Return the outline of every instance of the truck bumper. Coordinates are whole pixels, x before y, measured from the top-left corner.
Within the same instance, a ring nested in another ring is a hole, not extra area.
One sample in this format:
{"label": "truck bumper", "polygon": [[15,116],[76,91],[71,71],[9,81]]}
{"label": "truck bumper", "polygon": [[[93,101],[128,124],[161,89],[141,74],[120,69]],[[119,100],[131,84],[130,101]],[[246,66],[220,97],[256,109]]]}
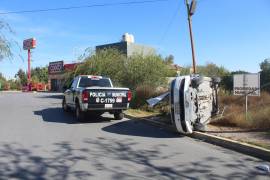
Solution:
{"label": "truck bumper", "polygon": [[95,111],[95,110],[99,111],[103,111],[107,112],[105,111],[118,110],[125,110],[129,108],[129,103],[125,103],[109,104],[91,104],[85,103],[83,104],[82,105],[81,110],[84,111]]}

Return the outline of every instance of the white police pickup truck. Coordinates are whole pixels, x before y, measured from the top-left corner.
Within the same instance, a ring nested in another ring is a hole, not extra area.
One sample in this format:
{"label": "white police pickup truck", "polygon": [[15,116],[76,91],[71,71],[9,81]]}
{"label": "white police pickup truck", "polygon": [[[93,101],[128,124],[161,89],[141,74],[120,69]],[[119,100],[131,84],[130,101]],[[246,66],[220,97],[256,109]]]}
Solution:
{"label": "white police pickup truck", "polygon": [[121,119],[124,117],[123,110],[129,109],[129,104],[131,100],[131,95],[132,97],[131,91],[127,88],[114,88],[110,78],[99,76],[83,75],[75,77],[69,87],[65,90],[62,103],[62,107],[64,111],[68,111],[72,109],[75,110],[76,119],[80,121],[86,119],[87,115],[93,115],[98,116],[104,113],[104,112],[108,112],[114,115],[115,119]]}

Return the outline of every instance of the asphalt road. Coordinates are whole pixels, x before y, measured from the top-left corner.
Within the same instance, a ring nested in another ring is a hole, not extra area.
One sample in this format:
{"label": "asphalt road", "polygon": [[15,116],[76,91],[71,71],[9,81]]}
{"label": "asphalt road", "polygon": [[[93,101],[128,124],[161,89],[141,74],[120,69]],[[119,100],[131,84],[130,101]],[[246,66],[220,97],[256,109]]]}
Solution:
{"label": "asphalt road", "polygon": [[270,176],[263,173],[256,169],[256,166],[267,163],[257,159],[193,139],[168,132],[134,120],[126,119],[119,121],[112,120],[110,115],[105,115],[105,117],[98,119],[90,119],[84,123],[77,123],[72,113],[64,113],[61,108],[61,95],[49,93],[0,93],[0,179],[98,179],[192,179],[270,179]]}

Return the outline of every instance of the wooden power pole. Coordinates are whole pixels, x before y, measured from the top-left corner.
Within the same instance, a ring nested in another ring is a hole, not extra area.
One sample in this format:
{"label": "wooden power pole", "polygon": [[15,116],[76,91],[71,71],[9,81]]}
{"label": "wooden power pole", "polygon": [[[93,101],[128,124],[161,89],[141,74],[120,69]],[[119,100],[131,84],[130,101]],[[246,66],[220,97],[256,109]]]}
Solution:
{"label": "wooden power pole", "polygon": [[194,42],[193,38],[192,25],[192,20],[191,16],[195,13],[196,5],[197,4],[196,0],[192,0],[191,5],[189,4],[188,0],[185,0],[187,8],[188,19],[189,29],[190,38],[191,44],[192,56],[193,72],[195,75],[196,73],[196,60],[195,53]]}

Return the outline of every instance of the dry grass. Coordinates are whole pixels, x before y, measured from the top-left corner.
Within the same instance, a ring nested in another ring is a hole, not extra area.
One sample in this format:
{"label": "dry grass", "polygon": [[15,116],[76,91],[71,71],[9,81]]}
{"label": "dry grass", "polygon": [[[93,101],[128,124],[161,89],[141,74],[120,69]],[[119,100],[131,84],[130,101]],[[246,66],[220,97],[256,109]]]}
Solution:
{"label": "dry grass", "polygon": [[232,96],[225,94],[220,93],[220,106],[223,107],[227,107],[225,111],[224,116],[223,118],[215,122],[215,124],[218,124],[228,126],[234,126],[243,128],[254,129],[266,129],[270,128],[270,94],[263,92],[260,97],[249,97],[248,102],[248,117],[246,120],[245,113],[245,98],[241,98],[238,96]]}
{"label": "dry grass", "polygon": [[137,108],[149,111],[154,111],[150,108],[148,108],[148,106],[146,102],[146,100],[160,95],[167,91],[167,89],[161,89],[163,88],[157,89],[156,89],[150,86],[146,85],[142,85],[138,87],[133,92],[133,96],[131,104],[132,109],[133,108]]}
{"label": "dry grass", "polygon": [[143,118],[147,117],[156,116],[160,114],[157,112],[152,112],[136,109],[127,109],[129,110],[125,111],[126,114],[131,116],[136,117],[142,118],[145,117]]}

